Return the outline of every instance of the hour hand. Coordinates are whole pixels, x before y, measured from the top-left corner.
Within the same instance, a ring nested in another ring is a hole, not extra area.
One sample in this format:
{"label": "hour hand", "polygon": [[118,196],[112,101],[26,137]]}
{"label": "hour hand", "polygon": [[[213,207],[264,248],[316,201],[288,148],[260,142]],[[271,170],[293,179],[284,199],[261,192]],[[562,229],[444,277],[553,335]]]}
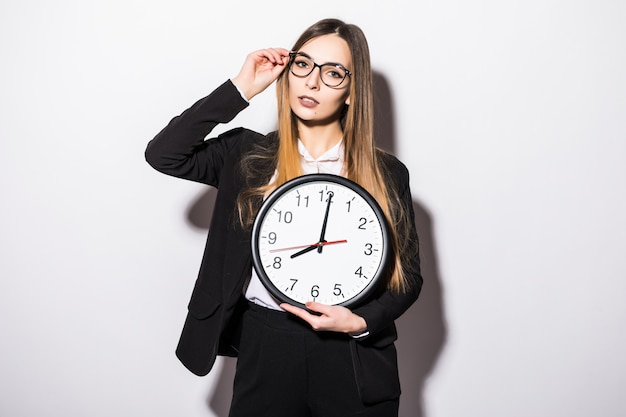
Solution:
{"label": "hour hand", "polygon": [[311,251],[314,250],[320,246],[319,244],[315,244],[310,246],[309,246],[291,255],[290,258],[292,258],[292,259],[299,256]]}

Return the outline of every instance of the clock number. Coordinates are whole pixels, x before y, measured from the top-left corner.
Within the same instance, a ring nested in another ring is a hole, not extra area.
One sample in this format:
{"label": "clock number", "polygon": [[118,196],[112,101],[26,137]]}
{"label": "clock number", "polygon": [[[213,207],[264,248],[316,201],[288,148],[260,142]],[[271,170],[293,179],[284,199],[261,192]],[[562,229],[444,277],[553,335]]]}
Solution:
{"label": "clock number", "polygon": [[299,281],[296,279],[292,279],[294,278],[290,279],[291,282],[292,280],[292,282],[291,286],[286,289],[293,291],[295,284]]}
{"label": "clock number", "polygon": [[372,247],[374,246],[370,243],[366,243],[368,244],[365,244],[366,250],[364,252],[365,255],[371,255],[373,252]]}
{"label": "clock number", "polygon": [[300,207],[301,201],[302,199],[304,202],[304,207],[308,207],[309,203],[309,197],[308,195],[303,197],[299,194],[296,196],[297,200],[297,206]]}
{"label": "clock number", "polygon": [[286,211],[283,217],[283,212],[281,211],[277,211],[279,218],[279,222],[281,222],[284,220],[285,223],[291,223],[293,219],[293,215],[291,211]]}
{"label": "clock number", "polygon": [[311,295],[314,299],[318,297],[319,295],[319,286],[314,284],[311,290]]}
{"label": "clock number", "polygon": [[346,202],[347,206],[348,206],[347,211],[349,213],[350,213],[351,207],[351,202],[354,201],[354,196],[352,199]]}
{"label": "clock number", "polygon": [[367,219],[363,217],[362,217],[358,220],[361,222],[358,227],[358,229],[362,230],[366,230],[365,226],[367,222]]}
{"label": "clock number", "polygon": [[[333,294],[336,296],[343,296],[343,294],[341,288],[341,284],[335,284],[334,291],[333,289]],[[344,297],[345,299],[345,296]]]}
{"label": "clock number", "polygon": [[270,232],[268,235],[268,243],[271,244],[275,244],[276,240],[277,240],[277,236],[275,232]]}
{"label": "clock number", "polygon": [[362,271],[362,267],[360,266],[355,272],[354,274],[358,276],[359,278],[363,278],[368,279],[368,277],[363,274]]}
{"label": "clock number", "polygon": [[280,269],[282,265],[281,264],[282,259],[279,257],[275,257],[272,265],[274,269]]}
{"label": "clock number", "polygon": [[318,193],[320,193],[320,202],[324,201],[327,202],[328,202],[328,199],[324,200],[324,194],[325,192],[328,196],[328,198],[330,198],[334,196],[334,195],[333,191],[327,190],[329,191],[322,190]]}

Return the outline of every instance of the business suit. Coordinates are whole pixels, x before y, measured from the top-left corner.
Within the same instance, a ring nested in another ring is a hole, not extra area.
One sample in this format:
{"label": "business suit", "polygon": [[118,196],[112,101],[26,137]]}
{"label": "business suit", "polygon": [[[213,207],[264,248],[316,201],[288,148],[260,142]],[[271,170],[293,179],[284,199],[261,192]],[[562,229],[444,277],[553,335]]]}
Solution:
{"label": "business suit", "polygon": [[[251,185],[239,168],[241,156],[252,150],[254,145],[275,146],[277,139],[276,133],[264,135],[245,129],[237,128],[205,142],[205,138],[217,124],[229,122],[248,105],[230,81],[226,81],[212,93],[172,120],[148,145],[145,159],[158,171],[178,177],[211,185],[218,189],[209,235],[199,273],[188,307],[189,311],[176,352],[178,357],[189,370],[198,375],[206,375],[212,367],[217,355],[237,356],[240,316],[246,305],[242,295],[243,287],[251,272],[250,230],[242,230],[237,221],[235,207],[238,194],[250,185],[257,186],[267,184],[271,177],[253,179]],[[410,287],[406,293],[399,294],[383,291],[375,298],[353,311],[365,319],[370,335],[360,340],[350,340],[350,346],[352,359],[359,386],[359,393],[364,403],[373,403],[398,397],[400,393],[394,343],[397,336],[394,322],[418,297],[422,282],[417,253],[407,257],[411,263]],[[417,241],[407,171],[403,164],[390,155],[383,155],[382,161],[392,183],[411,217],[411,226],[407,232]]]}

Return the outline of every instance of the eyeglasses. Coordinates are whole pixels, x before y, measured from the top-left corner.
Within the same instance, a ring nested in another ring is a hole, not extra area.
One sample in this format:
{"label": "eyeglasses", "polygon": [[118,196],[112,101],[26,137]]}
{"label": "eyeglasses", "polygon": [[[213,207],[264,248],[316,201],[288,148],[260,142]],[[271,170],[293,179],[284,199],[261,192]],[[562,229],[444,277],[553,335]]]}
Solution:
{"label": "eyeglasses", "polygon": [[340,64],[332,63],[318,64],[314,62],[312,58],[305,54],[300,52],[290,52],[290,72],[297,77],[305,77],[312,73],[317,66],[320,70],[319,74],[322,82],[329,87],[333,88],[341,85],[346,78],[351,75],[351,72]]}

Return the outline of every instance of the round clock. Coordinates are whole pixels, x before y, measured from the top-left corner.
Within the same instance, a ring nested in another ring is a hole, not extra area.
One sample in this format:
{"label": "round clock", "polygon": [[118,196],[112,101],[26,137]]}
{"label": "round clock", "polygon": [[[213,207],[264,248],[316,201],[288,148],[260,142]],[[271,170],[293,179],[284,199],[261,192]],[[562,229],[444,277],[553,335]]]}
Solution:
{"label": "round clock", "polygon": [[261,281],[272,295],[280,301],[301,307],[309,300],[325,304],[352,307],[365,300],[384,278],[387,261],[390,253],[389,230],[383,211],[371,195],[359,185],[343,177],[329,174],[311,174],[298,177],[278,187],[263,203],[254,221],[252,232],[252,257],[254,267]]}

